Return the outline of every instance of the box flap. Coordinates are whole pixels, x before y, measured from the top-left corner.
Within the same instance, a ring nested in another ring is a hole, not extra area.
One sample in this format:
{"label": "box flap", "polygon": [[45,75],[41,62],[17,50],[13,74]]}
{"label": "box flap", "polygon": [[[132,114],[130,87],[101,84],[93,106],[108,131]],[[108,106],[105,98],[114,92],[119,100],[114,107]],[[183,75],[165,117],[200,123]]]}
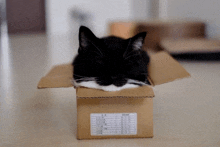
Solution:
{"label": "box flap", "polygon": [[175,59],[170,56],[167,52],[162,51],[155,54],[151,55],[149,67],[149,78],[153,85],[157,85],[173,81],[177,79],[186,78],[184,77],[189,77],[190,75]]}
{"label": "box flap", "polygon": [[73,87],[73,86],[71,82],[73,75],[73,66],[70,64],[64,64],[62,65],[58,65],[53,67],[46,76],[43,77],[38,84],[38,88],[50,88],[67,87]]}
{"label": "box flap", "polygon": [[110,92],[105,91],[96,89],[84,88],[83,87],[77,88],[76,92],[77,98],[110,98],[114,98],[118,97],[123,98],[127,98],[131,97],[136,98],[143,98],[154,97],[154,93],[152,87],[150,86],[143,86],[141,87],[128,89],[124,89],[120,91]]}

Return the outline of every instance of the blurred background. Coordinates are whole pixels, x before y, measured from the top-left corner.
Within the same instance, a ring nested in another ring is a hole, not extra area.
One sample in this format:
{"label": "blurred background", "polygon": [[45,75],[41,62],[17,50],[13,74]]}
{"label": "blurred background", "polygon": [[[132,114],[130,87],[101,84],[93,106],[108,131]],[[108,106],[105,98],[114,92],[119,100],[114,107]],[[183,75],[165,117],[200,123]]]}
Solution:
{"label": "blurred background", "polygon": [[[80,25],[84,25],[90,28],[99,37],[105,36],[109,34],[127,38],[138,32],[143,31],[149,32],[148,37],[146,40],[146,47],[154,50],[157,49],[166,48],[166,43],[161,47],[159,47],[164,40],[168,38],[176,39],[195,38],[218,39],[220,36],[220,12],[219,8],[220,2],[217,0],[204,1],[196,0],[191,1],[185,0],[126,0],[122,1],[114,0],[108,0],[104,1],[100,0],[86,0],[82,1],[76,0],[64,0],[61,2],[57,0],[18,0],[1,0],[1,35],[8,32],[10,36],[26,34],[43,34],[47,37],[49,44],[53,41],[63,39],[66,37],[66,45],[72,46],[73,50],[71,50],[76,52],[78,43],[78,29]],[[203,49],[202,53],[207,52],[207,50]],[[193,41],[198,45],[197,40]],[[201,49],[201,45],[197,47]],[[218,42],[213,43],[218,45]],[[151,43],[155,42],[153,46]]]}
{"label": "blurred background", "polygon": [[146,21],[153,18],[167,19],[180,18],[190,18],[203,20],[207,25],[207,33],[209,37],[214,37],[218,36],[220,32],[218,28],[220,24],[219,9],[219,0],[202,1],[196,0],[191,1],[187,0],[129,0],[122,1],[114,0],[108,0],[104,1],[98,0],[86,0],[82,1],[76,0],[63,0],[62,3],[57,0],[34,0],[30,1],[26,0],[18,0],[20,1],[12,0],[1,0],[1,9],[2,13],[7,12],[8,29],[9,33],[40,32],[45,32],[50,35],[53,34],[59,34],[68,33],[78,23],[84,21],[85,25],[91,26],[95,33],[101,36],[107,35],[108,29],[108,23],[112,21],[135,21],[139,20]]}
{"label": "blurred background", "polygon": [[[208,146],[219,147],[220,125],[220,101],[219,97],[220,93],[219,85],[220,81],[220,14],[220,0],[0,0],[0,106],[0,146],[68,146],[93,146],[116,146],[159,146]],[[155,87],[154,110],[154,131],[155,137],[151,139],[135,140],[102,140],[94,141],[93,143],[76,141],[76,97],[74,88],[45,89],[37,90],[37,82],[50,70],[53,65],[70,63],[77,53],[78,45],[78,30],[80,25],[88,26],[98,37],[109,35],[114,35],[127,38],[141,31],[148,31],[143,50],[153,53],[163,50],[168,52],[176,58],[191,75],[191,78],[184,79]]]}

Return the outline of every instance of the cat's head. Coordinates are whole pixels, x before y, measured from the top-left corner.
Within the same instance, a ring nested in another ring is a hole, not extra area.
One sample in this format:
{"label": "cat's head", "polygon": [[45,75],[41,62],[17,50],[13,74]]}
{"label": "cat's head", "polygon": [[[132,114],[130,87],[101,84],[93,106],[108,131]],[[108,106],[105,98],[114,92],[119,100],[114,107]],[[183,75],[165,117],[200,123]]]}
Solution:
{"label": "cat's head", "polygon": [[135,87],[147,84],[149,84],[147,77],[148,75],[147,66],[149,62],[149,58],[146,52],[142,50],[142,46],[147,32],[140,33],[131,38],[127,39],[123,39],[118,37],[111,36],[109,37],[99,38],[94,35],[91,30],[86,27],[81,26],[79,32],[79,45],[78,54],[75,58],[73,62],[74,70],[73,80],[75,86],[82,86],[92,88],[102,89],[108,91],[115,91],[127,88]]}

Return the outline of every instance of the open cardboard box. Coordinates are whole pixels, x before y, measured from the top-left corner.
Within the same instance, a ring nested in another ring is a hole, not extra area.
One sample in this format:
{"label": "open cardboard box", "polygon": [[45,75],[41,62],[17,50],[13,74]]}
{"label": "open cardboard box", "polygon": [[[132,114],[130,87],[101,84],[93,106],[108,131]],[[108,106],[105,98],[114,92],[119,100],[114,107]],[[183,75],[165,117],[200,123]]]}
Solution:
{"label": "open cardboard box", "polygon": [[[129,89],[125,89],[120,91],[112,92],[108,92],[100,90],[81,87],[76,89],[77,105],[77,138],[80,139],[120,138],[136,138],[153,137],[153,100],[154,94],[153,90],[151,86],[144,86],[137,88]],[[149,78],[152,84],[153,85],[157,85],[173,81],[173,80],[180,79],[185,77],[189,77],[190,75],[183,67],[166,52],[161,52],[150,55],[149,74]],[[69,87],[72,87],[71,81],[73,76],[73,67],[69,64],[64,65],[60,65],[56,66],[44,77],[40,81],[37,88]]]}

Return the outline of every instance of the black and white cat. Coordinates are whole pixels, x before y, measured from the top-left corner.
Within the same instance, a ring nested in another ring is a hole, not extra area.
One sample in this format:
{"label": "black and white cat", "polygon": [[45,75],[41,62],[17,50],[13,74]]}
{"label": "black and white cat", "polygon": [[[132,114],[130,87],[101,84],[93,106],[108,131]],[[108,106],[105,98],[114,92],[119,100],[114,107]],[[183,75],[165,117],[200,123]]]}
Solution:
{"label": "black and white cat", "polygon": [[129,39],[124,39],[117,37],[113,36],[101,38],[96,37],[91,30],[84,26],[81,26],[79,30],[79,45],[78,54],[72,63],[74,67],[73,82],[74,86],[79,87],[79,86],[98,89],[101,89],[105,91],[118,91],[127,88],[133,88],[141,86],[150,84],[147,79],[148,73],[148,64],[150,59],[146,52],[142,50],[142,46],[147,32],[140,33]]}

